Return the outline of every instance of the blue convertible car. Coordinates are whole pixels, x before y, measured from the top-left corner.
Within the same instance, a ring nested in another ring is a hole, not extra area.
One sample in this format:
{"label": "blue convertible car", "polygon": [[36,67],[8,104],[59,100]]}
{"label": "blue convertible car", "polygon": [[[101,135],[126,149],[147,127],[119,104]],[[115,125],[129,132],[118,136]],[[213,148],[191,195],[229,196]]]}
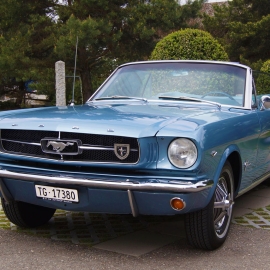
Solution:
{"label": "blue convertible car", "polygon": [[86,103],[81,106],[53,107],[0,112],[0,193],[4,212],[11,222],[20,226],[34,227],[48,222],[57,209],[103,213],[131,214],[135,217],[139,215],[178,215],[185,214],[186,233],[190,244],[198,248],[213,250],[222,245],[227,236],[231,222],[234,199],[260,183],[269,177],[270,157],[270,96],[257,97],[252,71],[249,67],[235,63],[208,61],[149,61],[124,64],[117,68]]}

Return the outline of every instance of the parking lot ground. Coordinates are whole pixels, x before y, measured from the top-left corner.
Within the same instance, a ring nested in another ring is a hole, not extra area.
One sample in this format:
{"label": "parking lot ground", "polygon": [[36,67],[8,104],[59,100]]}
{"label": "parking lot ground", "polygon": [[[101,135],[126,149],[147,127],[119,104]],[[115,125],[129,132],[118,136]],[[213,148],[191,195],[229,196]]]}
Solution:
{"label": "parking lot ground", "polygon": [[[51,239],[27,234],[23,232],[19,233],[15,231],[0,229],[0,259],[1,269],[10,270],[33,269],[48,270],[85,269],[98,270],[102,269],[137,270],[156,270],[163,269],[173,270],[180,269],[205,270],[216,269],[214,270],[251,269],[268,270],[270,263],[270,232],[266,230],[232,224],[231,230],[228,239],[222,247],[214,251],[204,251],[195,249],[189,246],[184,239],[180,239],[140,256],[135,256],[125,255],[117,252],[104,250],[84,245],[79,245],[64,241],[55,241]],[[128,241],[125,246],[132,246],[133,242]],[[145,238],[145,245],[150,245],[149,240]]]}
{"label": "parking lot ground", "polygon": [[[179,217],[168,221],[163,221],[157,224],[149,224],[148,230],[143,230],[101,243],[94,246],[94,247],[135,256],[139,256],[161,247],[166,244],[175,242],[176,240],[185,239],[185,232],[183,218]],[[270,186],[268,182],[266,182],[241,197],[237,198],[236,200],[233,217],[233,223],[245,226],[266,229],[270,229]],[[127,245],[127,243],[133,243],[133,245]]]}
{"label": "parking lot ground", "polygon": [[46,225],[32,230],[19,228],[8,221],[0,207],[0,262],[4,269],[64,269],[68,268],[81,269],[164,269],[163,264],[167,270],[189,267],[196,269],[269,269],[270,261],[270,185],[266,182],[243,196],[236,199],[233,222],[228,239],[220,249],[210,252],[193,249],[187,244],[182,217],[140,217],[135,219],[129,215],[102,215],[83,213],[74,213],[62,211],[58,211],[52,220]]}

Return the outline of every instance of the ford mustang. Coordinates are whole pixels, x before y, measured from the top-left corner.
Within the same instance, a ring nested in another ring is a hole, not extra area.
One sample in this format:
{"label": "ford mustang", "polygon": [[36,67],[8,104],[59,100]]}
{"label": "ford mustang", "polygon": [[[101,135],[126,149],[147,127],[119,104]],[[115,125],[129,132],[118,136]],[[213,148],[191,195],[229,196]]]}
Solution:
{"label": "ford mustang", "polygon": [[212,250],[221,246],[228,235],[235,198],[243,194],[269,177],[270,159],[270,99],[267,95],[257,96],[251,68],[237,63],[228,62],[179,60],[180,61],[149,61],[124,64],[117,68],[84,105],[39,108],[0,112],[0,193],[3,210],[10,221],[18,226],[35,227],[50,221],[56,209],[97,213],[144,215],[184,215],[187,238],[190,244],[197,248]]}

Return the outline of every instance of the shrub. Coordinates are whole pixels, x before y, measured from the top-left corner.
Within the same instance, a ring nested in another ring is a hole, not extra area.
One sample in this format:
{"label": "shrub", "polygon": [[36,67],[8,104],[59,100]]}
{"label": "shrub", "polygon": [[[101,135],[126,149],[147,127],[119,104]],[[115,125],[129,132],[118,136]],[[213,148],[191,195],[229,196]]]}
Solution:
{"label": "shrub", "polygon": [[151,55],[150,60],[177,60],[181,59],[183,60],[187,59],[192,60],[213,60],[228,61],[228,56],[224,49],[217,40],[212,37],[209,33],[201,30],[193,29],[185,29],[170,34],[157,43]]}
{"label": "shrub", "polygon": [[270,74],[270,60],[266,60],[268,61],[265,61],[261,69],[262,72],[265,72]]}
{"label": "shrub", "polygon": [[19,109],[20,107],[13,101],[7,100],[9,101],[0,101],[0,111],[8,110]]}
{"label": "shrub", "polygon": [[255,72],[255,80],[257,76],[257,79],[256,84],[257,94],[261,95],[264,94],[269,94],[270,96],[270,60],[268,60],[264,62],[260,70],[260,72]]}

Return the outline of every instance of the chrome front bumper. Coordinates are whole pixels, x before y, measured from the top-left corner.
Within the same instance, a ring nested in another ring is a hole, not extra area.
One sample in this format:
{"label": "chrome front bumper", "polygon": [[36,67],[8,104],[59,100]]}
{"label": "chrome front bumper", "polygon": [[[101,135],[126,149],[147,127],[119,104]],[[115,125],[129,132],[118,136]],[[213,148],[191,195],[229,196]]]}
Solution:
{"label": "chrome front bumper", "polygon": [[135,180],[125,179],[125,181],[117,179],[118,180],[110,180],[94,178],[89,179],[85,178],[81,178],[66,176],[49,175],[29,174],[18,172],[14,172],[2,169],[0,169],[0,191],[3,197],[7,203],[13,200],[13,196],[9,191],[4,182],[3,179],[14,179],[24,181],[55,184],[62,185],[77,185],[92,188],[116,190],[123,190],[127,192],[129,202],[132,214],[135,217],[139,215],[137,204],[133,192],[136,191],[160,192],[181,193],[194,193],[203,191],[212,187],[214,184],[213,180],[205,180],[196,182],[196,183],[184,181],[169,181],[148,179],[148,181],[143,182],[139,182]]}
{"label": "chrome front bumper", "polygon": [[69,185],[76,185],[94,188],[113,189],[123,190],[138,191],[154,191],[180,193],[190,193],[199,192],[212,187],[214,183],[213,180],[205,180],[194,183],[193,182],[179,181],[175,181],[157,182],[159,181],[153,182],[140,182],[127,179],[124,181],[114,181],[103,179],[96,179],[78,178],[63,176],[56,176],[28,174],[8,171],[9,170],[0,170],[0,178],[4,178],[15,179],[25,181],[39,182],[60,184]]}

